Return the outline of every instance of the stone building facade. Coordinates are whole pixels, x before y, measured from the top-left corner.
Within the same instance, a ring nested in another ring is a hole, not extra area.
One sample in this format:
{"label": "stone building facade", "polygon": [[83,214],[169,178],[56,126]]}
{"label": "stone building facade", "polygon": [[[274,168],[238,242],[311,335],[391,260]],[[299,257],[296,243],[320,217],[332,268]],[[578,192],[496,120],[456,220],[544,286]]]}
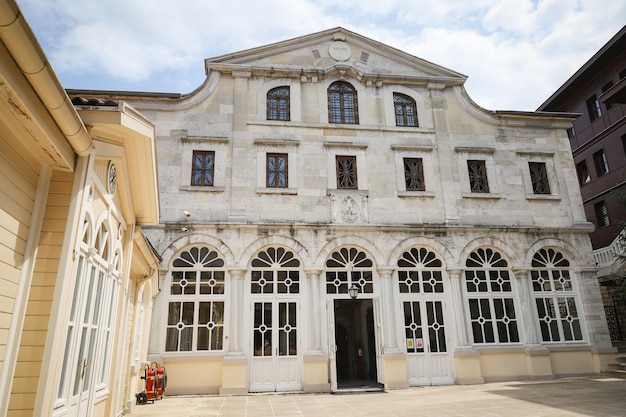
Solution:
{"label": "stone building facade", "polygon": [[464,90],[465,76],[346,30],[339,28],[206,60],[207,81],[190,95],[101,93],[108,98],[127,100],[156,124],[162,222],[145,232],[162,259],[151,331],[150,355],[168,368],[168,393],[238,393],[272,391],[331,391],[371,386],[389,389],[416,385],[449,384],[596,374],[613,355],[594,268],[589,235],[594,226],[586,221],[566,130],[576,115],[562,113],[490,111],[478,107]]}

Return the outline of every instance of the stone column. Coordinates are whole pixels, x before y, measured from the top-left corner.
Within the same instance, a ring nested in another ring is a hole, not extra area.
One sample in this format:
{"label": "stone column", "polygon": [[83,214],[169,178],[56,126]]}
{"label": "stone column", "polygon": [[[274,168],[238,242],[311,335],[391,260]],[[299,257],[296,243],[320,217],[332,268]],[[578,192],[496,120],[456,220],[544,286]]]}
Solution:
{"label": "stone column", "polygon": [[385,351],[394,352],[398,352],[398,347],[396,333],[396,327],[395,312],[397,303],[394,303],[393,295],[392,268],[382,268],[377,271],[378,272],[381,284],[381,303],[383,318],[385,341]]}
{"label": "stone column", "polygon": [[230,306],[230,325],[229,330],[228,353],[230,355],[243,355],[242,346],[241,335],[243,324],[243,285],[246,269],[231,269],[229,271],[231,283],[231,293],[228,302]]}
{"label": "stone column", "polygon": [[454,316],[457,337],[458,347],[465,347],[469,346],[467,331],[467,324],[465,314],[465,301],[462,295],[463,293],[462,289],[463,281],[462,277],[463,270],[459,269],[451,269],[447,271],[450,278],[452,297],[452,305]]}
{"label": "stone column", "polygon": [[513,272],[516,278],[520,303],[521,313],[521,319],[525,336],[525,341],[527,345],[536,345],[540,343],[539,341],[536,321],[532,313],[532,308],[534,301],[531,292],[529,277],[530,271],[527,269],[515,269]]}
{"label": "stone column", "polygon": [[309,338],[308,351],[321,351],[321,321],[320,298],[320,292],[319,288],[320,282],[320,275],[322,271],[318,269],[308,269],[304,271],[308,287],[308,302],[309,306],[307,319],[307,323]]}

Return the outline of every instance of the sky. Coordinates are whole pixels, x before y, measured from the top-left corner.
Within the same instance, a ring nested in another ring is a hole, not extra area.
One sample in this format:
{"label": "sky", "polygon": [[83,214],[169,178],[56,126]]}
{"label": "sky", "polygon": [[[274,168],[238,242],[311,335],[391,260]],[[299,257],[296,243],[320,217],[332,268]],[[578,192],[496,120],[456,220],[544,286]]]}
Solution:
{"label": "sky", "polygon": [[16,0],[65,89],[77,89],[180,93],[189,94],[205,81],[204,59],[299,37],[339,26],[418,57],[468,76],[465,86],[471,98],[479,105],[490,110],[535,110],[626,24],[626,0],[275,0]]}

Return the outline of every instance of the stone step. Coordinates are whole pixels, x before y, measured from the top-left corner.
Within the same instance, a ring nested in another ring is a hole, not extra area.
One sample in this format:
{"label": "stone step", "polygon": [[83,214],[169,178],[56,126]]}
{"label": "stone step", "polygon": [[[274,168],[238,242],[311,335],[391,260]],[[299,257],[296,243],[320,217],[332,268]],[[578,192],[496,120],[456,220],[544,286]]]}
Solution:
{"label": "stone step", "polygon": [[626,355],[622,354],[617,354],[615,357],[615,362],[620,363],[626,364]]}
{"label": "stone step", "polygon": [[626,363],[611,363],[607,365],[607,369],[610,370],[626,370]]}
{"label": "stone step", "polygon": [[601,376],[616,378],[622,379],[626,379],[626,370],[605,370],[601,371]]}

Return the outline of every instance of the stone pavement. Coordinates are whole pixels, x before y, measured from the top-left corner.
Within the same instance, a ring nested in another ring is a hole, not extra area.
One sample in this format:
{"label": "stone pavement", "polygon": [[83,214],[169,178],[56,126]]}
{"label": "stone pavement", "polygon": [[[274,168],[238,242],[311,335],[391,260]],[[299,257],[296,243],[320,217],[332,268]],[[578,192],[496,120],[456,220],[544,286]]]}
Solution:
{"label": "stone pavement", "polygon": [[534,416],[548,417],[557,416],[626,416],[626,379],[598,378],[572,378],[547,381],[492,383],[482,385],[429,387],[413,388],[375,393],[343,394],[258,394],[243,396],[167,396],[153,404],[136,405],[130,417],[349,417],[410,417],[418,416],[455,417]]}

